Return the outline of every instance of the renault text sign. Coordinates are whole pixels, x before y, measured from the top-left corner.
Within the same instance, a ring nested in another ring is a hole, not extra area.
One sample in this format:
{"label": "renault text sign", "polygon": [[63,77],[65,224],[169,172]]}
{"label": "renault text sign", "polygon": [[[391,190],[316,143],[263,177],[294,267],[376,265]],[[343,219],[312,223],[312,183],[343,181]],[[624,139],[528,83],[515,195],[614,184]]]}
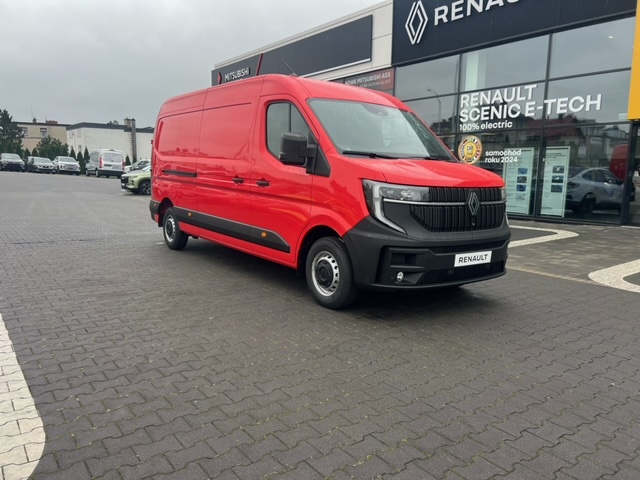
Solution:
{"label": "renault text sign", "polygon": [[591,23],[633,14],[636,7],[636,0],[617,0],[613,1],[593,0],[393,0],[393,30],[392,65],[400,65],[486,47],[553,31],[559,28]]}
{"label": "renault text sign", "polygon": [[[456,0],[450,5],[443,5],[435,7],[432,15],[434,28],[441,24],[460,20],[475,14],[479,14],[490,11],[491,8],[502,7],[511,4],[517,3],[521,0]],[[429,16],[421,0],[418,0],[413,3],[405,25],[406,30],[412,45],[419,43],[425,30],[429,20]]]}

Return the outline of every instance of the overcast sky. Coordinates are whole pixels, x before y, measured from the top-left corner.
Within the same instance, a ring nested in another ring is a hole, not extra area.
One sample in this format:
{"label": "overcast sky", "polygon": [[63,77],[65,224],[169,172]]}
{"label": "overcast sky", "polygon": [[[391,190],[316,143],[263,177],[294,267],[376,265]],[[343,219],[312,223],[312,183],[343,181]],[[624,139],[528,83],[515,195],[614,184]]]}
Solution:
{"label": "overcast sky", "polygon": [[210,86],[214,65],[379,3],[379,0],[54,0],[0,0],[0,110],[6,109],[17,122],[54,120],[64,124],[87,122],[105,123],[112,120],[122,123],[125,117],[135,118],[138,127],[153,126],[162,102],[172,96]]}

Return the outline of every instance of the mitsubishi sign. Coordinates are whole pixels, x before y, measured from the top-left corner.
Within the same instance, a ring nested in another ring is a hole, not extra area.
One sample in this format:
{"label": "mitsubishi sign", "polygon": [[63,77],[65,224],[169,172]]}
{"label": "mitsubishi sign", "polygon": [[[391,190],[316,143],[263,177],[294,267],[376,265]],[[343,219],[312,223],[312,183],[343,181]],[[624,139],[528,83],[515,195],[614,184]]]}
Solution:
{"label": "mitsubishi sign", "polygon": [[541,34],[546,33],[570,26],[574,27],[582,22],[591,22],[595,19],[605,19],[633,13],[636,7],[636,0],[605,1],[601,0],[393,0],[393,33],[392,62],[393,66],[450,55]]}

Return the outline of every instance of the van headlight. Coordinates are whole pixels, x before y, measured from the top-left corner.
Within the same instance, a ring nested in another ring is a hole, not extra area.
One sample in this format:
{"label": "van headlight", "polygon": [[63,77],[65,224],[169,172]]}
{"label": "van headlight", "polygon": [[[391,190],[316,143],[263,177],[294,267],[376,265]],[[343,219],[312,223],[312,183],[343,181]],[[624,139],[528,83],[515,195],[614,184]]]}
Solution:
{"label": "van headlight", "polygon": [[421,187],[390,184],[368,180],[363,180],[363,189],[366,203],[370,214],[374,218],[393,229],[402,233],[407,234],[404,229],[387,218],[384,214],[383,202],[416,204],[425,203],[430,201],[430,191],[429,187]]}

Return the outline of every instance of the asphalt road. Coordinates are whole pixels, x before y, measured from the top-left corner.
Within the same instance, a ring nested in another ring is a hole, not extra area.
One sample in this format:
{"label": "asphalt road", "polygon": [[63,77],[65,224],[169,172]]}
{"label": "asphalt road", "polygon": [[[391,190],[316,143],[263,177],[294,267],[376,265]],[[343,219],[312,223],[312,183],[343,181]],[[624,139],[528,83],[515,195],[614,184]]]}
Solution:
{"label": "asphalt road", "polygon": [[148,198],[122,192],[118,180],[0,172],[0,328],[0,480],[30,476],[35,479],[259,479],[387,478],[410,479],[640,479],[640,254],[638,229],[515,222],[507,276],[448,292],[432,291],[416,294],[363,294],[355,306],[342,312],[323,309],[314,302],[302,279],[291,270],[200,240],[192,240],[182,253],[168,250],[148,213]]}

